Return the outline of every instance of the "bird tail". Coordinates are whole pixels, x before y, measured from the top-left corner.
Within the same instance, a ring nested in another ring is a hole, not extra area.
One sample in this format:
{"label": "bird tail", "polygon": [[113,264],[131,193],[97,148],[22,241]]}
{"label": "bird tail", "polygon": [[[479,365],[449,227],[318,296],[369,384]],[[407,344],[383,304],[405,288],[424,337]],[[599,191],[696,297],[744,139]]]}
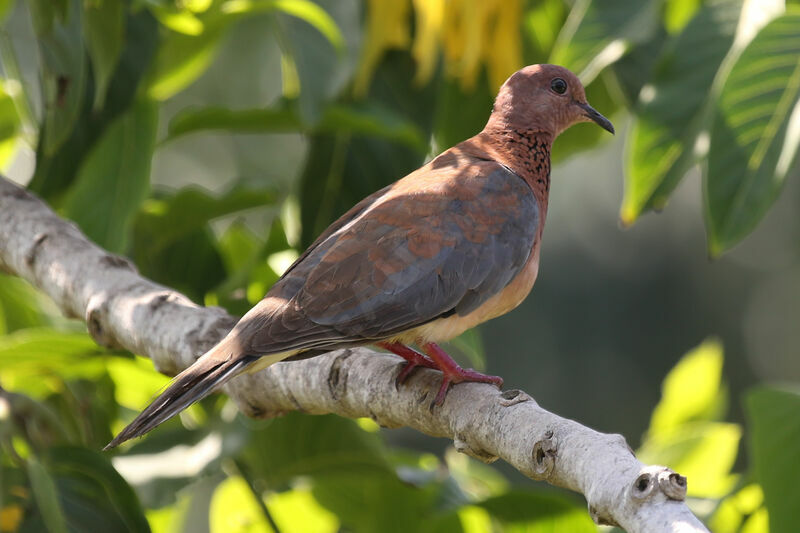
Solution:
{"label": "bird tail", "polygon": [[103,449],[107,450],[113,448],[126,441],[143,435],[197,401],[207,396],[214,390],[238,374],[258,360],[258,356],[242,356],[230,351],[230,344],[223,340],[189,367],[175,377],[163,392],[154,400]]}

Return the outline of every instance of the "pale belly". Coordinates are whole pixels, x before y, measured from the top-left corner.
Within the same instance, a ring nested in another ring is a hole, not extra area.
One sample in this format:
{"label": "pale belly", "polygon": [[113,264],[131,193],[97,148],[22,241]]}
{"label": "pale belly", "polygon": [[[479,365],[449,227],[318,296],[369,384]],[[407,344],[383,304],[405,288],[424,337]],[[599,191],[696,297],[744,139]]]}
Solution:
{"label": "pale belly", "polygon": [[523,268],[514,280],[510,283],[500,292],[486,301],[479,307],[467,315],[462,316],[454,315],[436,320],[402,333],[391,340],[407,344],[423,342],[441,342],[449,340],[459,335],[465,331],[479,324],[504,314],[517,307],[529,294],[537,277],[539,264],[539,246],[534,246],[534,250]]}

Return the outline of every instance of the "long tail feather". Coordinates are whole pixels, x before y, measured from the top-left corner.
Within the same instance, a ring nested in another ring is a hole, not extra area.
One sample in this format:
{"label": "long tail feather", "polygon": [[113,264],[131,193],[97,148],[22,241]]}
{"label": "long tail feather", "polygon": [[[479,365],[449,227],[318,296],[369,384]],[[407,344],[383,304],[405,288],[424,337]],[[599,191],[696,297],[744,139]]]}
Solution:
{"label": "long tail feather", "polygon": [[126,441],[143,435],[195,402],[200,400],[260,358],[255,356],[239,356],[220,358],[217,352],[222,343],[199,359],[188,368],[176,376],[166,389],[106,446],[104,450],[113,448]]}

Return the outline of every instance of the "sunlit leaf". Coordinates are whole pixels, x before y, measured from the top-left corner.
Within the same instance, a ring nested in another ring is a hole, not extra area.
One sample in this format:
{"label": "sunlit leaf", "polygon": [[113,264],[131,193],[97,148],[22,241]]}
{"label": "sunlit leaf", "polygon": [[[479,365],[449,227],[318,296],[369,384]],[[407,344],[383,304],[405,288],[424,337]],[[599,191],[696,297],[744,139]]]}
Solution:
{"label": "sunlit leaf", "polygon": [[218,23],[206,28],[200,35],[188,35],[183,33],[171,32],[161,42],[152,67],[148,77],[146,90],[149,97],[158,100],[165,100],[189,86],[206,71],[214,58],[221,42],[221,37],[228,28],[228,24]]}
{"label": "sunlit leaf", "polygon": [[225,4],[224,9],[226,13],[245,13],[264,12],[277,10],[301,19],[313,27],[320,33],[336,48],[341,50],[344,45],[344,39],[336,23],[326,11],[317,4],[309,0],[231,0]]}
{"label": "sunlit leaf", "polygon": [[646,40],[656,27],[659,2],[652,0],[643,0],[639,2],[631,2],[627,0],[579,0],[573,7],[555,43],[549,62],[565,66],[580,76],[584,84],[591,82],[603,69],[623,56],[632,42],[640,42]]}
{"label": "sunlit leaf", "polygon": [[260,506],[246,481],[240,477],[230,477],[215,488],[209,511],[211,533],[270,533],[274,530],[268,525]]}
{"label": "sunlit leaf", "polygon": [[716,533],[736,533],[740,531],[740,528],[746,517],[756,512],[763,504],[763,492],[760,486],[756,484],[751,484],[744,487],[737,492],[727,497],[721,501],[708,523],[710,529]]}
{"label": "sunlit leaf", "polygon": [[746,397],[746,410],[750,428],[750,451],[755,468],[756,478],[763,488],[766,507],[769,512],[770,529],[776,532],[793,531],[800,520],[800,508],[797,504],[800,499],[800,486],[797,482],[800,477],[800,393],[760,387],[750,392]]}
{"label": "sunlit leaf", "polygon": [[653,413],[648,434],[656,436],[677,429],[690,421],[708,421],[718,419],[725,407],[726,397],[721,387],[721,381],[723,360],[722,347],[718,341],[708,340],[684,356],[665,378],[662,387],[662,398]]}
{"label": "sunlit leaf", "polygon": [[638,109],[627,146],[626,189],[620,216],[625,224],[631,224],[643,210],[663,207],[669,195],[688,169],[696,160],[695,141],[700,130],[707,126],[709,93],[719,66],[732,44],[742,4],[737,1],[724,0],[706,4],[675,39],[668,43],[664,52],[658,61],[652,80],[642,88],[637,105]]}
{"label": "sunlit leaf", "polygon": [[637,452],[637,457],[645,463],[666,464],[676,471],[688,478],[688,494],[692,496],[718,498],[728,493],[733,487],[736,481],[736,476],[730,473],[736,459],[742,431],[739,425],[714,422],[692,422],[670,430],[648,435],[642,446]]}
{"label": "sunlit leaf", "polygon": [[125,17],[124,8],[122,0],[94,0],[84,2],[84,20],[83,29],[86,46],[91,59],[95,85],[94,90],[95,94],[94,109],[100,109],[103,105],[107,89],[120,57],[124,41]]}
{"label": "sunlit leaf", "polygon": [[0,86],[0,169],[4,169],[9,163],[16,150],[18,133],[20,128],[20,120],[12,97],[8,90],[19,90],[11,88],[8,82]]}
{"label": "sunlit leaf", "polygon": [[800,33],[800,9],[794,7],[763,28],[749,44],[735,63],[721,92],[713,122],[705,182],[706,217],[709,236],[709,248],[712,255],[718,255],[738,242],[754,228],[774,201],[795,158],[800,141]]}
{"label": "sunlit leaf", "polygon": [[297,488],[286,492],[276,493],[269,496],[266,503],[281,533],[334,533],[341,530],[337,517],[319,504],[314,498],[310,490],[305,488]]}
{"label": "sunlit leaf", "polygon": [[134,218],[150,189],[150,164],[154,148],[157,123],[157,107],[150,101],[140,101],[110,126],[103,137],[88,155],[80,170],[76,183],[70,190],[65,202],[65,212],[68,217],[76,221],[89,238],[109,250],[122,253],[126,248],[129,234]]}
{"label": "sunlit leaf", "polygon": [[664,7],[664,25],[669,33],[676,33],[682,30],[695,14],[702,4],[702,0],[666,0]]}
{"label": "sunlit leaf", "polygon": [[11,390],[22,391],[37,397],[43,397],[52,392],[63,380],[78,377],[96,377],[103,372],[103,362],[97,355],[104,352],[86,333],[74,333],[62,332],[47,328],[33,328],[20,330],[0,338],[0,368],[3,368],[3,386]]}
{"label": "sunlit leaf", "polygon": [[108,359],[106,366],[108,374],[115,383],[114,392],[116,403],[136,411],[151,401],[155,394],[162,390],[169,381],[168,377],[156,371],[153,367],[152,363],[141,358],[127,358],[116,357]]}

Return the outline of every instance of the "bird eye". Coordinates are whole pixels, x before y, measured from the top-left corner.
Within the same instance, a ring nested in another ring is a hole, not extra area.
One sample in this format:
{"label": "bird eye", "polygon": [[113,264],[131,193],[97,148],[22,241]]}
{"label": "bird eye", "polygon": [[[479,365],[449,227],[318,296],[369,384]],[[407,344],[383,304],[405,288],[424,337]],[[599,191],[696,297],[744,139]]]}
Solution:
{"label": "bird eye", "polygon": [[551,82],[551,88],[555,93],[560,94],[564,94],[567,89],[567,83],[561,78],[554,78]]}

